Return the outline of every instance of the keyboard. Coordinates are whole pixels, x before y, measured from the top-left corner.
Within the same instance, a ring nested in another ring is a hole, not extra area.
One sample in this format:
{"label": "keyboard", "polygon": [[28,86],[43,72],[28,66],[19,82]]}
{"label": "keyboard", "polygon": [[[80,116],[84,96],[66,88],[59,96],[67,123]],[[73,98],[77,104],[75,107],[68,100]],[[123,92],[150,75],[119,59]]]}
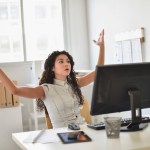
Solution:
{"label": "keyboard", "polygon": [[[100,130],[105,129],[105,123],[103,122],[98,122],[100,123],[95,123],[87,124],[87,127],[91,128],[95,130]],[[125,118],[121,119],[121,125],[122,127],[125,126],[129,125],[131,122],[131,118]],[[148,117],[142,117],[142,122],[140,123],[146,123],[150,122],[150,118]]]}

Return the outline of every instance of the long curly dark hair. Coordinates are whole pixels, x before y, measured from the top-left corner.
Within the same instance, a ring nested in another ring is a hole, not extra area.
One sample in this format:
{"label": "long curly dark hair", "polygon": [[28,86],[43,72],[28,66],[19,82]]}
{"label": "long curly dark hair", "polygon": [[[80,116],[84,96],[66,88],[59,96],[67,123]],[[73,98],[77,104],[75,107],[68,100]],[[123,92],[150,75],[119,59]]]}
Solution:
{"label": "long curly dark hair", "polygon": [[[83,104],[83,96],[79,87],[74,69],[73,70],[74,64],[74,62],[72,56],[67,52],[63,50],[64,51],[53,51],[50,55],[49,53],[48,57],[45,61],[44,66],[44,70],[42,74],[42,76],[39,82],[39,85],[41,85],[45,83],[54,84],[54,80],[55,76],[54,72],[52,70],[55,64],[56,59],[59,55],[63,54],[67,56],[70,61],[71,66],[71,70],[69,76],[67,77],[67,81],[71,87],[76,96],[79,98],[79,104]],[[45,106],[44,105],[43,101],[40,99],[38,99],[37,102],[37,107],[39,110],[43,110]]]}

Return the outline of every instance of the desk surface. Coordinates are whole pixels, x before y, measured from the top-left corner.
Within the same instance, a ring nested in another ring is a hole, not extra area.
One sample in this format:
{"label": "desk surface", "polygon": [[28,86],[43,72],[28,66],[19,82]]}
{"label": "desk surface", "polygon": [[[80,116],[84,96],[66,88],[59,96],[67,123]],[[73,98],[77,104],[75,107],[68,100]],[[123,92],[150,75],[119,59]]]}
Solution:
{"label": "desk surface", "polygon": [[85,126],[81,126],[81,130],[85,131],[85,133],[91,137],[92,141],[90,142],[77,143],[69,144],[64,144],[61,142],[50,143],[46,144],[37,143],[31,144],[33,143],[24,143],[23,141],[27,136],[29,133],[30,132],[13,133],[12,136],[13,140],[18,144],[18,146],[24,150],[72,150],[70,149],[77,150],[150,150],[150,123],[149,126],[143,130],[142,131],[130,132],[121,132],[120,134],[120,138],[116,139],[109,139],[106,137],[106,133],[105,130],[101,130],[97,131],[89,128]]}

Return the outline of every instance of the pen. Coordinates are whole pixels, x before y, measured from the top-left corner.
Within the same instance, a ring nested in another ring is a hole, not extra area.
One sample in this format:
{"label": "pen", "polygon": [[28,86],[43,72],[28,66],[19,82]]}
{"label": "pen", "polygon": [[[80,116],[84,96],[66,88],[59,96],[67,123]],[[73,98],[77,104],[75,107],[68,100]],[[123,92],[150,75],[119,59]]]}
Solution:
{"label": "pen", "polygon": [[32,143],[35,143],[43,133],[44,133],[45,129],[42,129],[33,139]]}

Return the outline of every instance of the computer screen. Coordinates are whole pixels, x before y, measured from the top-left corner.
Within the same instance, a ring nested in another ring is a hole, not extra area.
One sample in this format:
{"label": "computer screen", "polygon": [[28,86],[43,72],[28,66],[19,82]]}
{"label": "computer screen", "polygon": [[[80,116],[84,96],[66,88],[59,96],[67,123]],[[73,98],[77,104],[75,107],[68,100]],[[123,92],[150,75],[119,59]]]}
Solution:
{"label": "computer screen", "polygon": [[118,64],[108,65],[96,66],[96,74],[94,82],[93,89],[91,107],[91,115],[96,115],[112,113],[117,112],[127,111],[131,110],[131,114],[132,124],[138,124],[138,128],[141,121],[142,116],[141,109],[144,108],[150,108],[150,63],[134,63],[130,64]]}

